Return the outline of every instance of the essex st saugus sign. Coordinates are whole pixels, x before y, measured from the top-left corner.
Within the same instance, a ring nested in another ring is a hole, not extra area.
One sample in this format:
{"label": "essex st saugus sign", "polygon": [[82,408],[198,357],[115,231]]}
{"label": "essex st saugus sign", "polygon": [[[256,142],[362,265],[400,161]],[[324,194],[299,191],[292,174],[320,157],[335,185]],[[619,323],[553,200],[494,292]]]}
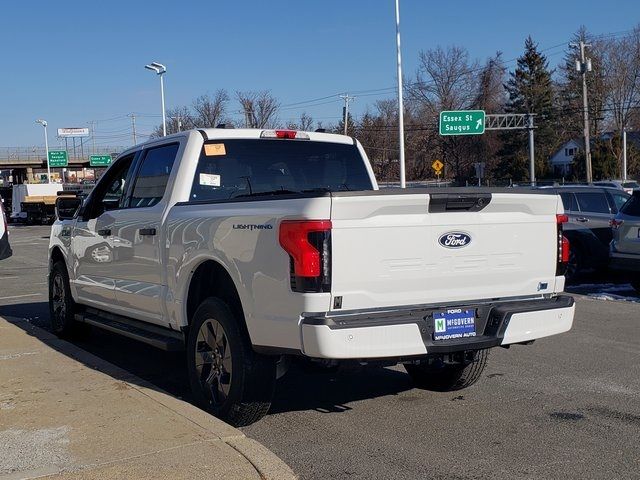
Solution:
{"label": "essex st saugus sign", "polygon": [[483,134],[485,130],[485,111],[481,110],[466,110],[462,111],[442,111],[440,114],[439,131],[440,135],[476,135]]}

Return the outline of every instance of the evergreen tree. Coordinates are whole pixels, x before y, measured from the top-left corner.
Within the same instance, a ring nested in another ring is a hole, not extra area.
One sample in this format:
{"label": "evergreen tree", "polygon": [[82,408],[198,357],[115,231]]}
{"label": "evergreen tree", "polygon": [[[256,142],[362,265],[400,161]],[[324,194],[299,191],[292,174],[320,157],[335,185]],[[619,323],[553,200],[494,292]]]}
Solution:
{"label": "evergreen tree", "polygon": [[[539,52],[537,45],[529,35],[525,42],[525,52],[517,61],[517,68],[509,74],[509,81],[504,85],[509,97],[505,109],[507,113],[535,113],[535,158],[536,178],[544,178],[548,170],[548,159],[556,144],[553,121],[554,117],[553,107],[554,93],[552,78],[553,70],[549,69],[547,58]],[[528,179],[528,143],[527,130],[514,130],[504,132],[502,136],[504,143],[501,153],[502,158],[495,173],[498,178],[509,179],[518,182]]]}

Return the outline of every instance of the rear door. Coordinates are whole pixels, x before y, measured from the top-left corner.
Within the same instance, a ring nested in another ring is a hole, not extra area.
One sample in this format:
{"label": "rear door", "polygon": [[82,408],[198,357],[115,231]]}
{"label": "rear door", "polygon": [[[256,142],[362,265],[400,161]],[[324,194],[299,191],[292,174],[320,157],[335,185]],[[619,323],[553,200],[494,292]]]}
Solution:
{"label": "rear door", "polygon": [[602,189],[593,189],[577,191],[575,195],[579,210],[574,220],[590,228],[603,245],[608,245],[611,240],[611,234],[610,221],[612,218],[612,213],[607,199],[606,192]]}
{"label": "rear door", "polygon": [[436,206],[433,195],[408,191],[396,194],[335,194],[332,200],[332,295],[342,297],[342,309],[365,309],[390,306],[469,301],[484,299],[526,296],[553,291],[557,261],[556,241],[557,235],[556,213],[560,198],[554,194],[512,193],[493,194],[492,198],[483,200],[470,209],[442,210],[442,205]]}
{"label": "rear door", "polygon": [[161,224],[167,204],[165,197],[167,186],[180,145],[179,141],[167,144],[156,146],[143,150],[139,156],[135,172],[131,182],[130,197],[126,199],[124,208],[116,213],[113,235],[113,262],[111,266],[115,283],[115,296],[119,313],[153,323],[164,324],[163,313],[163,293],[166,283],[164,279],[162,265],[163,244]]}

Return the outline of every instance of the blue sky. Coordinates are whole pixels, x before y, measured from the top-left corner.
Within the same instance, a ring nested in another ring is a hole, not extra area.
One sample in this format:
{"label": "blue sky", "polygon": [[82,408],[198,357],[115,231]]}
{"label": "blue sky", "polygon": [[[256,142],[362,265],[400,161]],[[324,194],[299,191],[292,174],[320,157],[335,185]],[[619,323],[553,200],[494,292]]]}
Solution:
{"label": "blue sky", "polygon": [[[55,128],[87,125],[88,121],[97,120],[96,144],[127,145],[131,143],[129,112],[138,112],[138,130],[147,134],[159,120],[159,80],[142,66],[154,60],[168,65],[165,81],[168,108],[189,103],[197,96],[223,87],[232,94],[237,90],[271,90],[285,108],[278,114],[282,120],[295,119],[304,111],[326,124],[337,122],[343,104],[336,98],[289,107],[285,106],[339,93],[386,88],[395,85],[395,25],[393,0],[257,1],[161,1],[54,1],[6,2],[0,17],[0,58],[3,64],[0,79],[0,147],[43,145],[42,128],[33,122],[38,117],[49,121],[51,144],[56,145]],[[452,1],[401,0],[402,48],[405,76],[415,76],[417,52],[441,45],[466,46],[472,58],[483,60],[500,49],[508,61],[521,54],[525,37],[530,33],[543,49],[566,42],[581,24],[596,34],[631,30],[640,20],[638,0],[601,2],[589,1]],[[351,105],[357,116],[371,103],[390,94],[362,96]],[[563,47],[548,51],[552,66],[561,59]],[[232,101],[229,109],[236,110],[238,105]]]}

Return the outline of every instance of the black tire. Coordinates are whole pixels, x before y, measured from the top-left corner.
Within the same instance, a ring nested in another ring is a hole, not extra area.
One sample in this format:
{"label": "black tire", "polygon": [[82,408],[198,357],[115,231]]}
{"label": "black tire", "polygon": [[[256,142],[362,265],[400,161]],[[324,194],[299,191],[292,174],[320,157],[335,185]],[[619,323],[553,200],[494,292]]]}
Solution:
{"label": "black tire", "polygon": [[486,366],[489,353],[488,349],[476,351],[472,353],[473,361],[466,364],[430,364],[426,363],[414,364],[405,364],[405,369],[416,386],[423,389],[443,392],[459,390],[466,388],[477,382]]}
{"label": "black tire", "polygon": [[61,260],[54,262],[50,270],[49,277],[49,308],[51,327],[53,333],[60,337],[68,337],[79,332],[81,330],[75,319],[75,314],[78,310],[78,306],[74,301],[71,294],[69,279],[65,263]]}
{"label": "black tire", "polygon": [[187,342],[187,364],[190,383],[196,404],[234,426],[244,426],[256,422],[268,412],[275,389],[276,373],[276,358],[258,354],[253,351],[247,335],[227,304],[215,297],[209,297],[201,303],[191,320]]}

